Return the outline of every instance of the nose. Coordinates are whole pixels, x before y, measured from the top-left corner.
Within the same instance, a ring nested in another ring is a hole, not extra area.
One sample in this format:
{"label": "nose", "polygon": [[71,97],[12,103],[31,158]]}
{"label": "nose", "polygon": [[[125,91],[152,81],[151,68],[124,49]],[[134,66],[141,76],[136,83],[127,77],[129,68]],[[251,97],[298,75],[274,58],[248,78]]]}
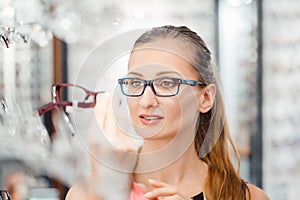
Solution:
{"label": "nose", "polygon": [[141,97],[140,101],[139,102],[140,106],[146,109],[153,107],[156,107],[158,105],[158,101],[157,97],[152,90],[153,89],[149,86],[148,85],[145,89],[144,93]]}

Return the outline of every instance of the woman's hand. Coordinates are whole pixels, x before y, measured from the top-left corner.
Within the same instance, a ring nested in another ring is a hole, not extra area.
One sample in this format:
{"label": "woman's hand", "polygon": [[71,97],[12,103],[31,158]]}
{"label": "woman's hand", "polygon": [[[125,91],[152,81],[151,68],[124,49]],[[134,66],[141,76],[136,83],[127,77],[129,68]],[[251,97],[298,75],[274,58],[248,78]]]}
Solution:
{"label": "woman's hand", "polygon": [[[138,155],[139,147],[139,141],[128,133],[129,128],[128,130],[125,126],[120,128],[120,121],[125,119],[120,118],[123,116],[119,113],[113,113],[113,110],[117,111],[122,108],[112,108],[112,97],[110,94],[104,94],[100,96],[95,107],[95,116],[97,124],[92,134],[94,135],[90,140],[90,144],[98,146],[96,153],[97,158],[101,163],[119,171],[131,173],[133,172],[136,165]],[[113,106],[119,107],[121,103],[119,104],[114,104]]]}
{"label": "woman's hand", "polygon": [[[121,110],[121,108],[112,108],[112,102],[113,100],[111,95],[106,93],[105,93],[98,99],[95,108],[95,114],[98,125],[100,127],[101,131],[107,139],[111,144],[113,146],[117,148],[122,151],[131,152],[137,152],[140,146],[138,145],[138,141],[123,130],[120,129],[119,124],[121,124],[120,120],[124,120],[120,111],[120,113],[113,113],[113,110]],[[121,102],[117,103],[119,104],[114,104],[114,106],[119,107],[121,106]],[[127,128],[121,127],[125,129]]]}
{"label": "woman's hand", "polygon": [[182,193],[177,187],[171,185],[164,182],[159,181],[151,179],[148,179],[149,183],[154,189],[143,196],[147,197],[148,199],[159,200],[190,200],[193,199],[187,196],[187,195]]}
{"label": "woman's hand", "polygon": [[[121,199],[127,200],[130,193],[132,181],[131,179],[131,175],[135,168],[137,162],[139,146],[137,141],[127,133],[124,132],[125,128],[121,130],[118,125],[121,116],[114,116],[112,105],[112,96],[108,94],[101,94],[94,109],[95,117],[90,126],[88,133],[88,141],[91,164],[91,176],[87,182],[83,184],[86,188],[87,194],[101,197],[108,200]],[[113,109],[118,110],[118,107]],[[115,106],[121,106],[119,104]]]}

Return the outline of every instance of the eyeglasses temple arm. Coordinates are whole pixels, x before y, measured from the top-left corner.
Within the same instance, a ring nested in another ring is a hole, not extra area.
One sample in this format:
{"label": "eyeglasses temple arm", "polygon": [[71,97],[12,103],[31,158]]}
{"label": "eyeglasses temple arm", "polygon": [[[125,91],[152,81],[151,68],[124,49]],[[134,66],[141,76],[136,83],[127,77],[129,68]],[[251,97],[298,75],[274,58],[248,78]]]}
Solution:
{"label": "eyeglasses temple arm", "polygon": [[54,106],[55,108],[55,104],[52,102],[49,103],[43,106],[37,110],[37,114],[40,116],[52,109]]}
{"label": "eyeglasses temple arm", "polygon": [[202,82],[203,81],[198,81],[197,84],[204,87],[205,86],[206,86],[208,85]]}
{"label": "eyeglasses temple arm", "polygon": [[72,137],[73,136],[75,135],[75,129],[73,125],[70,120],[70,119],[66,113],[61,109],[63,108],[60,108],[59,111],[61,112],[62,116],[68,127],[70,131]]}
{"label": "eyeglasses temple arm", "polygon": [[98,94],[103,93],[105,93],[105,91],[101,91],[97,92],[86,91],[87,94],[84,100],[88,100],[89,97],[92,96],[94,97],[94,101],[92,102],[78,102],[78,105],[77,106],[81,108],[91,108],[95,107],[96,103],[96,99]]}
{"label": "eyeglasses temple arm", "polygon": [[37,114],[40,116],[52,109],[52,108],[57,107],[61,107],[72,106],[72,102],[61,102],[57,103],[55,102],[51,102],[43,106],[37,110]]}

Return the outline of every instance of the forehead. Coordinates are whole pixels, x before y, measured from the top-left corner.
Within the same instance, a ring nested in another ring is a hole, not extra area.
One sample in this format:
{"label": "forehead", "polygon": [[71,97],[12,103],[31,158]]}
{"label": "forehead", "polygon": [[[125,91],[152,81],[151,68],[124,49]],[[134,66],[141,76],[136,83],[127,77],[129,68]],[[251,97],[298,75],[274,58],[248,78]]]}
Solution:
{"label": "forehead", "polygon": [[182,47],[174,42],[162,40],[164,41],[159,41],[148,43],[137,48],[133,50],[130,57],[129,64],[129,72],[136,71],[145,75],[153,75],[167,71],[169,72],[173,71],[185,78],[191,78],[195,79],[199,77],[197,72],[192,65],[188,60],[185,55],[186,53]]}
{"label": "forehead", "polygon": [[[188,73],[182,73],[177,70],[174,69],[174,67],[170,67],[165,65],[157,64],[148,64],[146,65],[136,66],[130,69],[128,73],[128,76],[132,76],[137,77],[148,79],[153,79],[159,77],[163,77],[182,78],[187,78]],[[190,75],[189,78],[192,78]]]}

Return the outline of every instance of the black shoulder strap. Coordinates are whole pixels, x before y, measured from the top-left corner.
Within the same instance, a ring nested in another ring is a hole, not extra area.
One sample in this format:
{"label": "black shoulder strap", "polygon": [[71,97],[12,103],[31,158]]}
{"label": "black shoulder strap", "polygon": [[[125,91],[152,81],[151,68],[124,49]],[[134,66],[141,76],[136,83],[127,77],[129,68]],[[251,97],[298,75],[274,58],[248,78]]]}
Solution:
{"label": "black shoulder strap", "polygon": [[[194,200],[204,200],[204,196],[202,191],[201,193],[191,198]],[[242,188],[244,195],[244,200],[246,200],[246,195],[247,197],[246,193],[247,189],[246,191],[246,183],[243,179],[242,181]]]}
{"label": "black shoulder strap", "polygon": [[202,191],[201,193],[191,198],[194,200],[204,200],[204,196]]}

